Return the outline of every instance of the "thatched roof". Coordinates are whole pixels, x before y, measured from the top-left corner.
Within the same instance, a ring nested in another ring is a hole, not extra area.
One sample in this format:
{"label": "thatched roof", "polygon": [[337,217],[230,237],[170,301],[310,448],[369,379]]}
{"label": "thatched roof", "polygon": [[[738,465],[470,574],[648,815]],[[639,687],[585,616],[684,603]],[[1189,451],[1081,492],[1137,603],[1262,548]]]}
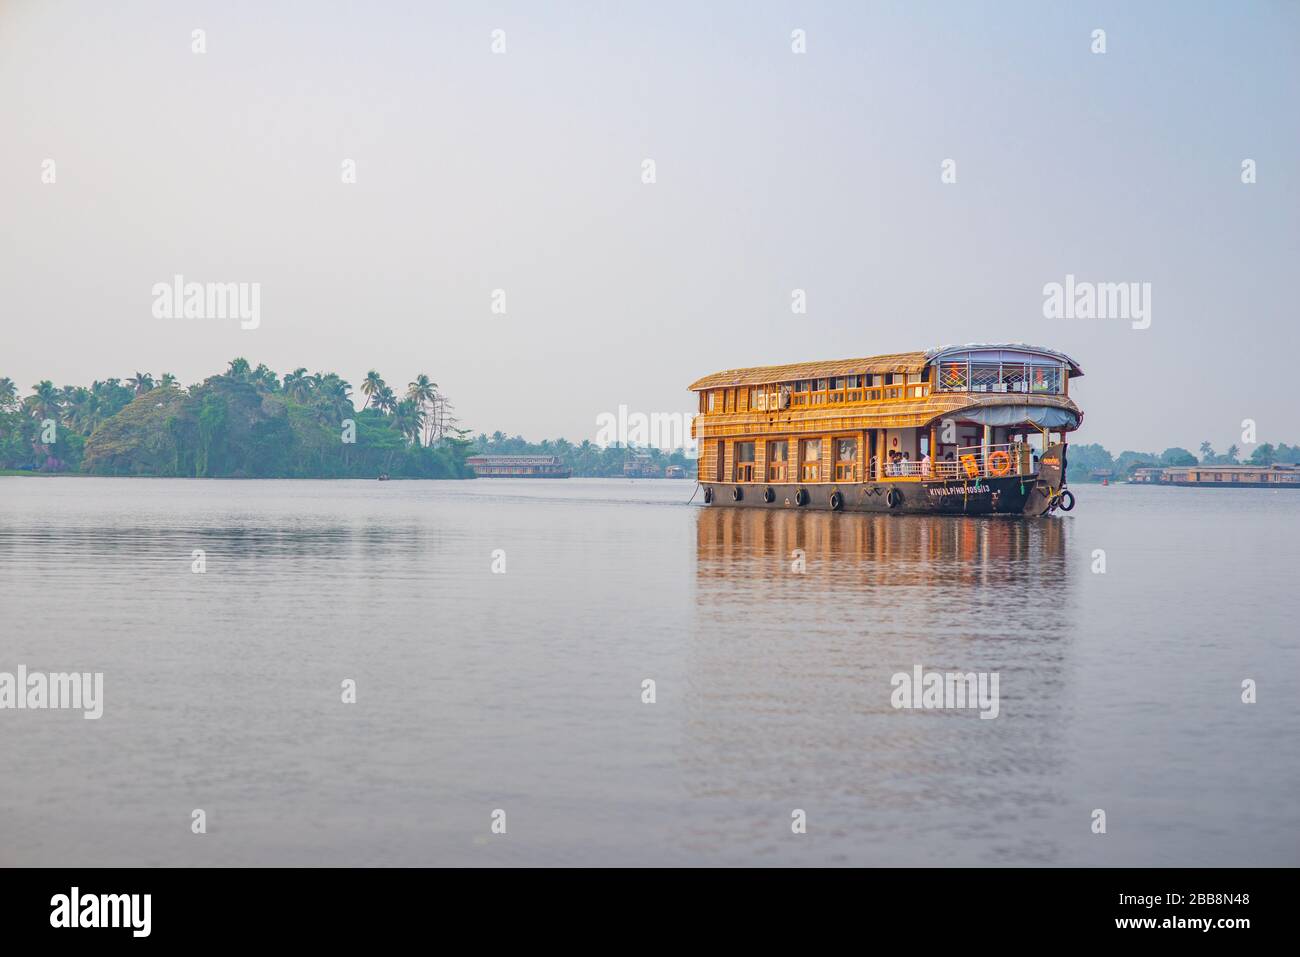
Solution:
{"label": "thatched roof", "polygon": [[720,371],[697,380],[688,387],[691,391],[742,386],[756,386],[805,379],[814,379],[863,374],[920,373],[935,359],[957,351],[1012,351],[1040,353],[1058,358],[1068,364],[1072,379],[1083,375],[1080,365],[1068,356],[1055,350],[1021,343],[970,344],[860,358],[814,361],[780,365],[752,367]]}
{"label": "thatched roof", "polygon": [[805,379],[811,379],[862,374],[913,373],[921,371],[927,365],[927,353],[918,351],[852,359],[814,361],[774,366],[763,366],[721,371],[697,380],[689,386],[690,391],[738,386],[751,386]]}

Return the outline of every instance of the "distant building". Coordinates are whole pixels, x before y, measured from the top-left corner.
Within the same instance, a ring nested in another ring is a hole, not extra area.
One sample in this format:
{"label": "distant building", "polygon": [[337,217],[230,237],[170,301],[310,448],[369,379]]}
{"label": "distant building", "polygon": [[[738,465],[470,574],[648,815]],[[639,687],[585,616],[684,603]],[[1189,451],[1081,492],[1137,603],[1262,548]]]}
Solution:
{"label": "distant building", "polygon": [[1300,488],[1300,466],[1292,464],[1276,464],[1269,466],[1233,465],[1200,465],[1154,468],[1143,468],[1135,470],[1132,481],[1137,484],[1154,484],[1191,487],[1243,487]]}
{"label": "distant building", "polygon": [[571,471],[557,456],[535,455],[478,455],[469,457],[466,461],[474,470],[478,477],[547,478],[567,478],[571,476]]}
{"label": "distant building", "polygon": [[1092,481],[1108,481],[1114,478],[1114,474],[1112,469],[1092,469],[1089,474]]}
{"label": "distant building", "polygon": [[652,458],[649,454],[639,453],[629,453],[624,463],[624,476],[631,478],[661,478],[663,474],[659,468],[655,466]]}

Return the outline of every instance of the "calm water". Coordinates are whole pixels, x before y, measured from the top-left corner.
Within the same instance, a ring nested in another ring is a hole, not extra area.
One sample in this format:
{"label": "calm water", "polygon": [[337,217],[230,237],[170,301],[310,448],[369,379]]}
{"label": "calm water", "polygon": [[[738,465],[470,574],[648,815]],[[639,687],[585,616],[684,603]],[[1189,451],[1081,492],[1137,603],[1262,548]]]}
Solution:
{"label": "calm water", "polygon": [[[294,864],[439,865],[706,863],[912,865],[1294,865],[1300,862],[1298,805],[1300,492],[1083,487],[1072,515],[1036,521],[742,511],[686,505],[694,483],[657,481],[295,482],[0,478],[0,669],[103,671],[105,711],[99,722],[61,711],[0,711],[0,865]],[[1002,713],[993,721],[969,712],[894,710],[889,677],[913,668],[999,672]],[[1258,704],[1240,703],[1242,678],[1258,681]],[[207,811],[208,834],[190,834],[191,809]],[[1106,809],[1108,834],[1090,833],[1091,809]],[[507,811],[507,835],[489,834],[493,809]],[[791,834],[793,808],[808,812],[808,834]],[[340,703],[342,679],[357,681],[357,704]],[[206,574],[191,573],[192,549],[206,550]],[[644,678],[657,682],[657,703],[640,702]],[[792,549],[805,550],[806,573],[791,572]],[[1093,574],[1093,549],[1105,549],[1107,573]],[[506,574],[492,574],[493,550],[506,551]]]}

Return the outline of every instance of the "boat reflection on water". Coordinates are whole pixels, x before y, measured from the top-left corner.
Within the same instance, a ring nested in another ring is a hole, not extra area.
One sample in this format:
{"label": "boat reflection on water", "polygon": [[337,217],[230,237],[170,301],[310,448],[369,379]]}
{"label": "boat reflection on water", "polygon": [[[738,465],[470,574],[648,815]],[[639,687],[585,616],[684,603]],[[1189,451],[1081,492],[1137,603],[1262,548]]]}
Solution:
{"label": "boat reflection on water", "polygon": [[[918,846],[946,845],[945,860],[974,863],[991,852],[1017,860],[1051,861],[1059,848],[1058,831],[1041,829],[1064,803],[1059,793],[1073,637],[1068,521],[841,514],[789,510],[699,509],[697,520],[695,624],[691,651],[688,738],[682,752],[692,796],[741,802],[751,810],[716,831],[693,833],[698,847],[720,850],[771,815],[809,803],[832,815],[838,837],[817,859],[864,863],[916,863]],[[918,667],[926,670],[998,673],[1000,706],[995,720],[980,720],[978,710],[906,710],[893,707],[891,677]],[[772,829],[774,845],[782,838],[779,824]]]}
{"label": "boat reflection on water", "polygon": [[700,579],[736,577],[737,585],[754,577],[784,580],[799,573],[794,549],[802,549],[805,566],[793,583],[814,593],[851,581],[913,585],[943,591],[955,584],[1021,585],[1033,592],[1045,588],[1055,604],[1067,573],[1065,557],[1068,522],[1056,519],[1016,523],[1000,517],[959,518],[940,516],[848,515],[793,510],[745,512],[701,509],[697,521],[697,560]]}

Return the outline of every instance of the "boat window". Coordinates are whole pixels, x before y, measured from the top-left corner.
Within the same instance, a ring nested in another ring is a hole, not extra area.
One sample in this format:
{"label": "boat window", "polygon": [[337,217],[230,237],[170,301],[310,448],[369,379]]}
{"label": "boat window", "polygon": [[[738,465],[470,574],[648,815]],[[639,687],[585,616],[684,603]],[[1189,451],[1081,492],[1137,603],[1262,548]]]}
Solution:
{"label": "boat window", "polygon": [[940,391],[992,392],[1061,394],[1065,390],[1066,366],[1055,358],[1021,351],[1005,350],[983,350],[978,352],[954,353],[937,360],[937,382]]}
{"label": "boat window", "polygon": [[752,482],[754,477],[754,442],[737,442],[733,443],[734,465],[734,482]]}
{"label": "boat window", "polygon": [[773,482],[785,482],[788,478],[788,442],[784,440],[767,442],[766,448],[767,468],[767,480]]}
{"label": "boat window", "polygon": [[857,443],[855,439],[849,438],[836,439],[835,481],[853,481],[857,479]]}
{"label": "boat window", "polygon": [[801,481],[819,481],[820,439],[808,439],[802,441],[803,452],[800,473]]}
{"label": "boat window", "polygon": [[711,390],[707,394],[707,411],[711,412],[715,411],[716,391]]}

